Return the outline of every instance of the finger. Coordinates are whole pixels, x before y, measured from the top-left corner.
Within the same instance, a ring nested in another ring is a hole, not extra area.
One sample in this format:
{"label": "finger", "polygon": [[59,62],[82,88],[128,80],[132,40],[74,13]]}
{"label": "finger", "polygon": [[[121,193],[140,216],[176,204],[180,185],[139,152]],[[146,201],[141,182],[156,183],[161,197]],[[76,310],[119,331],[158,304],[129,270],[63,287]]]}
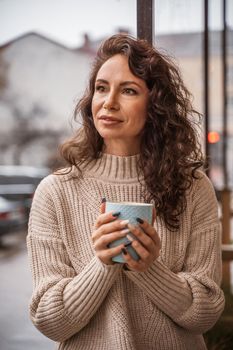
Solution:
{"label": "finger", "polygon": [[[154,251],[156,244],[154,240],[145,232],[140,228],[140,227],[129,224],[128,227],[130,231],[133,235],[135,237],[130,237],[130,234],[127,235],[127,238],[132,241],[137,240],[141,242],[143,246],[147,248],[147,250],[151,252]],[[134,239],[135,238],[137,239]]]}
{"label": "finger", "polygon": [[124,229],[120,231],[118,231],[104,235],[93,241],[95,249],[103,249],[107,247],[111,243],[120,239],[125,238],[126,243],[128,240],[127,241],[126,235],[129,231],[128,229]]}
{"label": "finger", "polygon": [[147,266],[144,261],[140,260],[142,259],[137,260],[137,261],[133,259],[129,252],[128,252],[126,248],[123,248],[122,251],[122,255],[129,270],[140,272],[146,271],[148,267]]}
{"label": "finger", "polygon": [[149,249],[146,249],[139,241],[135,240],[132,242],[132,246],[136,252],[140,257],[142,261],[143,261],[148,265],[150,265],[154,260],[158,258],[159,254],[159,248],[154,244],[149,246]]}
{"label": "finger", "polygon": [[160,238],[154,227],[147,222],[147,221],[140,218],[135,219],[137,220],[139,227],[143,228],[142,229],[158,246],[161,247],[161,243]]}
{"label": "finger", "polygon": [[102,236],[105,235],[107,235],[114,232],[124,230],[122,229],[127,229],[127,231],[125,231],[125,236],[129,231],[127,227],[126,227],[128,223],[128,220],[123,220],[121,221],[119,220],[104,224],[97,229],[93,232],[92,237],[93,242],[94,242]]}
{"label": "finger", "polygon": [[100,214],[101,214],[105,213],[106,205],[106,198],[102,198],[101,204],[100,207]]}
{"label": "finger", "polygon": [[124,246],[122,243],[121,245],[120,245],[116,247],[104,249],[96,252],[97,257],[102,261],[107,264],[112,264],[112,258],[120,254],[121,254],[122,250]]}
{"label": "finger", "polygon": [[[159,252],[158,248],[156,254],[152,255],[148,254],[148,252],[146,252],[144,247],[141,246],[141,252],[138,248],[137,251],[138,255],[140,255],[140,259],[138,260],[134,260],[130,254],[131,253],[127,251],[127,248],[123,248],[122,250],[122,254],[126,263],[126,267],[127,266],[129,270],[140,272],[146,271],[153,262],[158,258],[159,254]],[[134,246],[135,252],[136,250],[136,246]]]}
{"label": "finger", "polygon": [[[117,218],[120,214],[120,212],[117,212],[111,211],[107,213],[101,213],[98,217],[95,223],[94,227],[97,228],[104,224],[111,222],[114,220],[118,219]],[[105,210],[104,207],[101,209],[102,204],[101,203],[100,210]]]}

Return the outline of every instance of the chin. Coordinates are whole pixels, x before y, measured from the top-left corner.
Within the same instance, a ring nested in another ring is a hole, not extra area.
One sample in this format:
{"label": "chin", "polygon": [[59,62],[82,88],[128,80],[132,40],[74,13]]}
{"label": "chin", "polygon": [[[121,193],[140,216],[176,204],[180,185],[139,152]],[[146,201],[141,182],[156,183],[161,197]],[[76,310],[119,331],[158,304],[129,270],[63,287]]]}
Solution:
{"label": "chin", "polygon": [[102,130],[97,130],[100,135],[103,139],[119,138],[126,137],[120,133],[118,132],[120,131]]}

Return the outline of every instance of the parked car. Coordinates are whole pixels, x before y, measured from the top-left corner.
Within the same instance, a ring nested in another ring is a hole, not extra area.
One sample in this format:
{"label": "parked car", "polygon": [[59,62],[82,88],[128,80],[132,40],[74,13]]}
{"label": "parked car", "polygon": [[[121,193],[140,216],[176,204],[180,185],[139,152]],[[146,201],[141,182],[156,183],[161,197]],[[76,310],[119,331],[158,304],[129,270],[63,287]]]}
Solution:
{"label": "parked car", "polygon": [[0,237],[5,234],[19,230],[25,227],[27,223],[27,214],[25,208],[20,201],[11,201],[4,198],[0,196]]}
{"label": "parked car", "polygon": [[32,199],[36,188],[42,179],[50,173],[50,170],[47,168],[42,168],[27,166],[0,166],[0,196],[11,202],[16,202],[20,203],[25,209],[27,216],[29,215]]}

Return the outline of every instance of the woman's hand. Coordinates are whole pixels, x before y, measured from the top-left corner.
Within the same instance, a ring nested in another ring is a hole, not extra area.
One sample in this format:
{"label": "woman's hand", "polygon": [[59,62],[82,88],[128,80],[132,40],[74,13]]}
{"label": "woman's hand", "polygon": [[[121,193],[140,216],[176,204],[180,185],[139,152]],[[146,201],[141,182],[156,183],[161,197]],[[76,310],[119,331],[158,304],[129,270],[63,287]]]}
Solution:
{"label": "woman's hand", "polygon": [[114,241],[121,238],[125,237],[129,231],[127,228],[128,220],[118,220],[117,218],[120,213],[108,212],[110,213],[104,213],[105,209],[105,204],[103,203],[100,208],[101,213],[98,217],[94,227],[94,231],[92,235],[92,240],[97,257],[106,265],[111,265],[115,263],[111,259],[122,252],[122,248],[124,248],[124,244],[120,244],[119,246],[113,248],[109,248],[109,244]]}
{"label": "woman's hand", "polygon": [[134,226],[129,224],[128,227],[130,231],[137,239],[132,239],[128,234],[127,237],[132,241],[131,245],[136,251],[140,258],[138,261],[135,261],[127,251],[127,247],[124,247],[122,251],[128,269],[135,271],[142,272],[147,270],[151,265],[158,257],[160,252],[161,244],[160,239],[156,231],[153,226],[148,223],[148,222],[138,218],[139,226]]}

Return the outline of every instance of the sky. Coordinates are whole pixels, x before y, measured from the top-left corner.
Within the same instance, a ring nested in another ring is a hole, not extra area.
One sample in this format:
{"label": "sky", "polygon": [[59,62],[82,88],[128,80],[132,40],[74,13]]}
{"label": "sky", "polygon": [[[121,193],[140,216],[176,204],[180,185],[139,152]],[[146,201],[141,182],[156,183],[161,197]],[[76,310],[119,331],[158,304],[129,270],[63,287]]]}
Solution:
{"label": "sky", "polygon": [[[35,31],[71,48],[82,46],[84,33],[88,33],[91,39],[99,39],[117,32],[119,28],[128,28],[132,35],[136,35],[136,0],[0,0],[0,45],[28,32]],[[203,27],[203,4],[204,0],[154,0],[155,6],[155,31],[160,34],[172,32],[177,32],[200,31]],[[221,8],[220,4],[222,0],[209,0],[210,6],[210,27],[213,29],[221,29]],[[228,23],[233,27],[233,0],[227,0],[228,9],[227,14]]]}

